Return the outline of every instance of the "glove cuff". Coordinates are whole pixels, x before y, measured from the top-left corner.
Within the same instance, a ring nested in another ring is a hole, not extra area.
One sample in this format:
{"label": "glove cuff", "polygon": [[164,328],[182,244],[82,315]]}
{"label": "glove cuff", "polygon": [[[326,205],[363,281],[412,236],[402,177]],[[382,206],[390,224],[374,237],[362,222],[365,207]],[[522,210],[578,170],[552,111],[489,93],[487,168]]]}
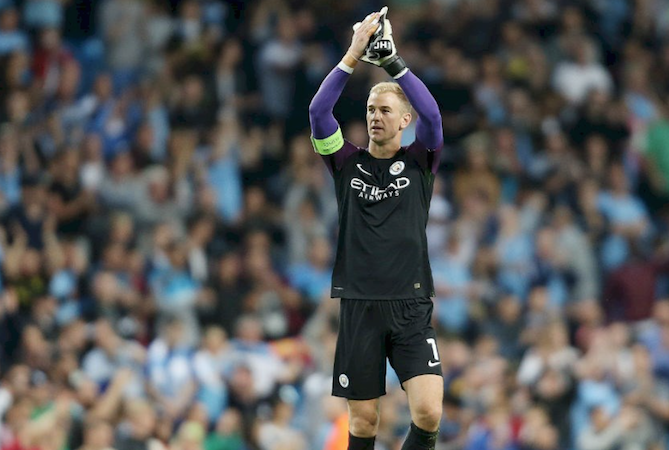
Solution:
{"label": "glove cuff", "polygon": [[408,70],[405,62],[400,56],[396,54],[385,61],[380,65],[391,77],[396,78],[403,74]]}

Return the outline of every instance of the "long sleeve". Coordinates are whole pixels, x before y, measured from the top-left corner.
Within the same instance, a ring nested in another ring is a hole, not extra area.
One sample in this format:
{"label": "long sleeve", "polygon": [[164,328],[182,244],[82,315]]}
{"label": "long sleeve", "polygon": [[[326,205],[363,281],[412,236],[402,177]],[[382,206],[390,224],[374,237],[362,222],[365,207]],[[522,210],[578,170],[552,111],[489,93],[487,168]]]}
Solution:
{"label": "long sleeve", "polygon": [[309,108],[309,115],[313,137],[316,139],[323,139],[332,136],[337,130],[339,126],[333,114],[333,110],[335,105],[343,91],[350,74],[337,67],[335,67],[326,77],[311,102]]}
{"label": "long sleeve", "polygon": [[415,109],[419,116],[416,123],[416,138],[430,150],[439,151],[443,144],[443,130],[440,110],[436,101],[423,82],[414,74],[409,70],[404,75],[397,79],[398,84],[401,86],[412,106]]}
{"label": "long sleeve", "polygon": [[332,173],[342,167],[346,159],[358,149],[344,140],[338,123],[333,114],[334,106],[342,93],[350,74],[339,66],[333,69],[325,78],[309,106],[309,113],[312,135],[312,142],[317,153],[321,155],[328,169]]}

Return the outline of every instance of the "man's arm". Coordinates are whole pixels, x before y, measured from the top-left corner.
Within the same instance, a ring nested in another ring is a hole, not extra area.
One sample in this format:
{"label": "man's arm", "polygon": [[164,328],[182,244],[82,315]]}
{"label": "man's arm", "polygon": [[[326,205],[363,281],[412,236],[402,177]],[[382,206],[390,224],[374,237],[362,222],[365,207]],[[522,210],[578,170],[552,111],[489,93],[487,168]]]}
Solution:
{"label": "man's arm", "polygon": [[357,63],[364,52],[370,37],[378,26],[378,12],[369,15],[355,31],[353,36],[351,45],[339,64],[330,72],[323,82],[309,105],[309,115],[312,134],[312,141],[315,151],[324,157],[330,171],[341,167],[344,161],[354,150],[354,146],[346,146],[346,150],[341,151],[345,143],[339,126],[333,114],[333,109]]}
{"label": "man's arm", "polygon": [[416,125],[416,139],[430,151],[426,161],[434,174],[438,167],[441,148],[443,144],[443,132],[440,112],[436,101],[422,81],[408,70],[403,59],[398,54],[392,34],[392,26],[386,16],[388,7],[384,7],[379,14],[380,28],[373,38],[362,60],[382,68],[397,81],[405,93],[409,101],[419,116]]}
{"label": "man's arm", "polygon": [[342,92],[345,85],[352,72],[352,68],[344,63],[345,58],[327,76],[312,100],[309,107],[309,115],[312,135],[311,137],[314,150],[321,155],[331,173],[342,168],[344,161],[354,152],[355,147],[351,145],[346,146],[340,127],[333,114],[333,108]]}
{"label": "man's arm", "polygon": [[309,116],[314,144],[315,150],[322,155],[327,155],[335,152],[340,148],[326,142],[330,138],[336,133],[340,134],[339,125],[333,114],[333,109],[343,90],[346,83],[352,72],[352,67],[346,66],[343,59],[325,78],[311,102],[309,106]]}
{"label": "man's arm", "polygon": [[439,163],[441,150],[443,145],[443,132],[441,114],[438,105],[436,101],[423,82],[414,74],[410,71],[407,71],[397,79],[398,84],[401,86],[412,106],[416,110],[418,117],[416,124],[416,136],[417,140],[433,153],[431,161],[431,169],[433,173],[436,173]]}
{"label": "man's arm", "polygon": [[441,114],[438,105],[436,101],[423,82],[414,74],[410,71],[408,71],[396,80],[400,86],[401,86],[412,106],[416,110],[418,117],[416,124],[416,136],[427,148],[433,151],[440,149],[443,144],[443,134]]}

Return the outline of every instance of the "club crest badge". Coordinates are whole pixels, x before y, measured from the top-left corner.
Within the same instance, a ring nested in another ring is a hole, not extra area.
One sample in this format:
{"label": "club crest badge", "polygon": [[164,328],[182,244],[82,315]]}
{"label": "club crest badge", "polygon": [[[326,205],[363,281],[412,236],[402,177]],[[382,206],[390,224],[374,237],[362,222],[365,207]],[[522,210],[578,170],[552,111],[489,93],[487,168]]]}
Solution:
{"label": "club crest badge", "polygon": [[391,175],[397,175],[401,173],[404,169],[406,164],[402,161],[398,161],[394,163],[393,163],[390,168],[389,170]]}
{"label": "club crest badge", "polygon": [[339,381],[340,385],[344,388],[347,388],[349,384],[349,380],[346,374],[341,374],[339,377]]}

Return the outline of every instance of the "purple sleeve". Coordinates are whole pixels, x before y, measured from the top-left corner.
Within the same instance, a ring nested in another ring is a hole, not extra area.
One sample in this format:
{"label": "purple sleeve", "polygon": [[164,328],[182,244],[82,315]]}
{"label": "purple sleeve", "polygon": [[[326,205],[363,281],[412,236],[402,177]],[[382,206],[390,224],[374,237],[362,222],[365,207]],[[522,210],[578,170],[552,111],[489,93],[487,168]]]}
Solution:
{"label": "purple sleeve", "polygon": [[[314,138],[319,139],[327,138],[335,133],[340,126],[333,115],[333,109],[343,90],[350,74],[336,67],[325,78],[311,102],[309,106],[309,116],[312,134]],[[322,157],[331,173],[335,170],[340,169],[347,158],[357,150],[355,146],[351,145],[344,145],[342,149],[331,155]]]}
{"label": "purple sleeve", "polygon": [[334,134],[339,126],[333,114],[334,107],[341,94],[350,75],[346,72],[336,67],[325,78],[311,102],[309,106],[309,116],[313,138],[320,139],[326,138]]}
{"label": "purple sleeve", "polygon": [[431,167],[432,172],[435,174],[439,164],[440,154],[443,144],[443,130],[440,110],[436,101],[423,82],[414,74],[410,70],[407,73],[400,77],[397,81],[402,88],[414,109],[416,110],[418,117],[416,124],[416,136],[417,140],[433,153]]}

